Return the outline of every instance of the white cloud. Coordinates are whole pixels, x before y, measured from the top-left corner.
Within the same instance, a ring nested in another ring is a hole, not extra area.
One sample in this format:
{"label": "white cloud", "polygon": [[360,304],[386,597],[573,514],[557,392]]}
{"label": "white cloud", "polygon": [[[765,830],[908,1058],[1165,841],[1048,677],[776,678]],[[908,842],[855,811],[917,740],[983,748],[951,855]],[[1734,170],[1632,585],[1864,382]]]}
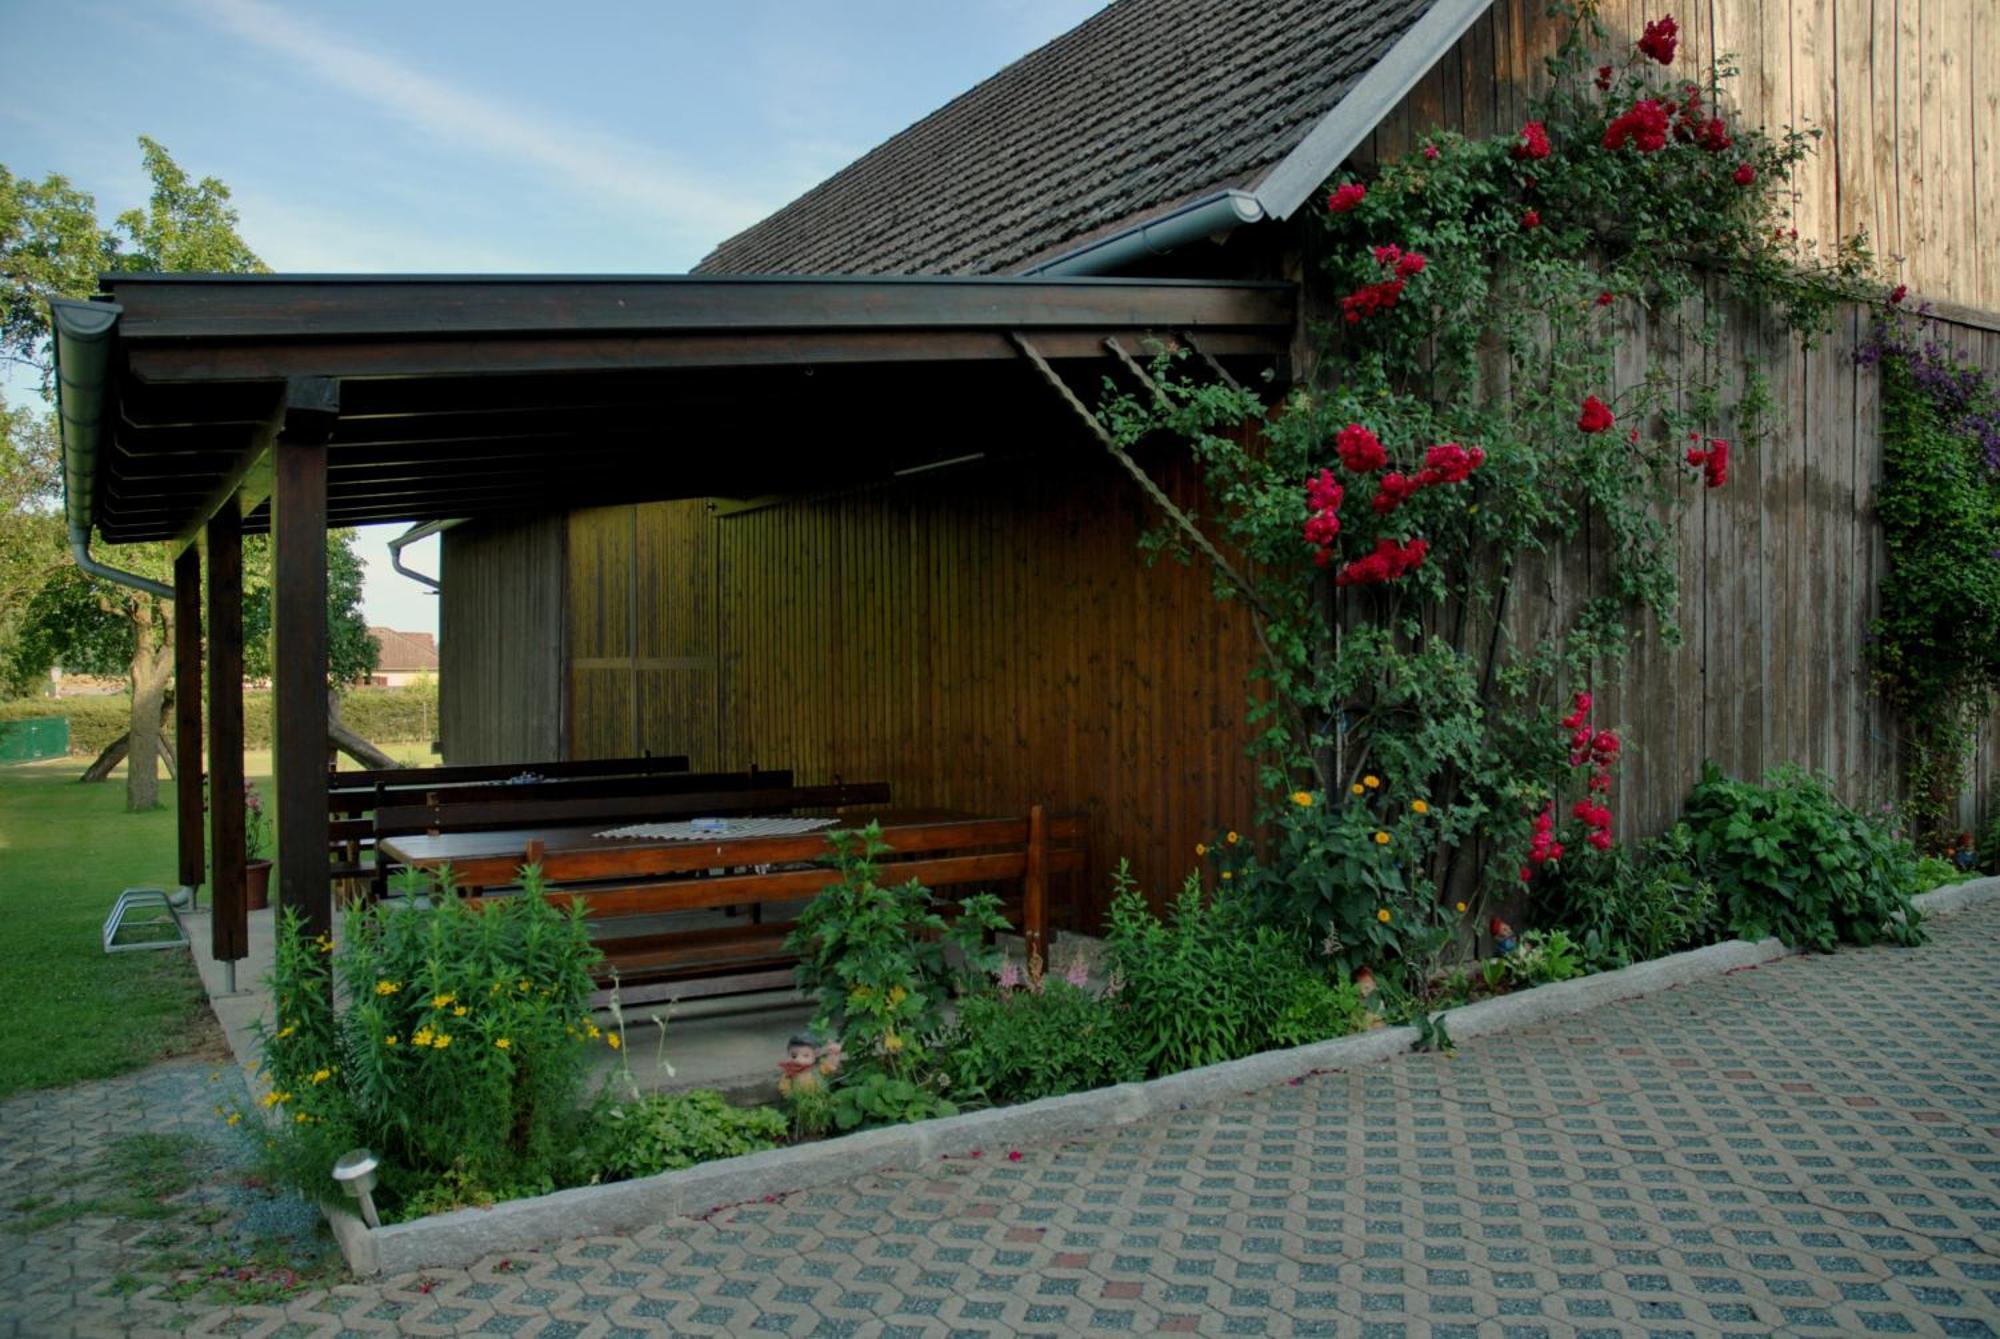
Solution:
{"label": "white cloud", "polygon": [[394,57],[349,41],[305,18],[279,11],[257,0],[189,0],[193,7],[217,27],[280,56],[300,68],[442,142],[531,167],[601,204],[624,207],[660,227],[706,239],[726,237],[762,217],[770,206],[692,172],[651,148],[575,125],[566,126],[513,98],[502,100],[462,88]]}

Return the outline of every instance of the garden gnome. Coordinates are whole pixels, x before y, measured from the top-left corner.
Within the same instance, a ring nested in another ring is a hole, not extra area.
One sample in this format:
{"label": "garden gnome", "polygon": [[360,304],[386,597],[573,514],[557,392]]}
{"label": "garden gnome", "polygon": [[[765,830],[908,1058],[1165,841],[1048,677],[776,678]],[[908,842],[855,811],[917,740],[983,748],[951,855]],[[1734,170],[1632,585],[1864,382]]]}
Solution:
{"label": "garden gnome", "polygon": [[809,1036],[800,1035],[792,1037],[787,1045],[786,1058],[778,1063],[781,1075],[777,1087],[782,1096],[790,1096],[795,1087],[806,1091],[819,1086],[819,1076],[816,1069],[819,1057],[817,1044]]}

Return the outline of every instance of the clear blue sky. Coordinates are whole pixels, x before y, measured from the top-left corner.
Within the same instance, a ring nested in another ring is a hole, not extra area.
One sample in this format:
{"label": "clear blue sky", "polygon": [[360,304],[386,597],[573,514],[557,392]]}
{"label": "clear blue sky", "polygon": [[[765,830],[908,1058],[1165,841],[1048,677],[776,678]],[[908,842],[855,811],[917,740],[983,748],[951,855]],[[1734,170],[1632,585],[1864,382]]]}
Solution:
{"label": "clear blue sky", "polygon": [[[104,218],[144,201],[136,136],[159,138],[191,173],[221,177],[234,191],[245,239],[275,269],[286,271],[681,272],[712,247],[969,86],[1099,9],[1101,0],[774,0],[592,4],[386,0],[281,5],[271,0],[0,0],[0,162],[21,176],[60,172],[97,197]],[[381,528],[364,534],[370,622],[433,630],[434,603],[388,569]],[[413,564],[435,566],[434,552],[411,550]]]}

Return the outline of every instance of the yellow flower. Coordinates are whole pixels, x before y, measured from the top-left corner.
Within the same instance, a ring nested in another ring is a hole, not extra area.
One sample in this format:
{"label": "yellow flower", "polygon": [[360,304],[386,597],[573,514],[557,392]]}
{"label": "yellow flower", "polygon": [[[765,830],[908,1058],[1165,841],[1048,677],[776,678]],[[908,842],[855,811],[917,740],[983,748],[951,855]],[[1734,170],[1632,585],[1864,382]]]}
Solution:
{"label": "yellow flower", "polygon": [[1205,843],[1197,843],[1195,847],[1195,852],[1198,857],[1204,857],[1207,853],[1208,849]]}
{"label": "yellow flower", "polygon": [[379,979],[374,989],[378,996],[388,996],[399,992],[401,988],[399,983]]}
{"label": "yellow flower", "polygon": [[1238,843],[1240,839],[1239,834],[1233,830],[1227,833],[1225,839],[1228,844],[1233,845]]}
{"label": "yellow flower", "polygon": [[1365,794],[1365,788],[1362,784],[1357,782],[1351,785],[1350,790],[1353,795],[1359,796]]}
{"label": "yellow flower", "polygon": [[532,985],[527,979],[521,979],[516,982],[517,990],[524,992],[528,991]]}
{"label": "yellow flower", "polygon": [[511,1048],[511,1039],[507,1037],[501,1037],[495,1041],[496,1048],[506,1050]]}
{"label": "yellow flower", "polygon": [[1294,803],[1301,807],[1310,807],[1314,802],[1312,794],[1305,790],[1300,790],[1293,793],[1291,798]]}
{"label": "yellow flower", "polygon": [[333,947],[333,943],[329,934],[321,933],[312,941],[320,953],[330,953]]}
{"label": "yellow flower", "polygon": [[1381,783],[1380,779],[1373,775],[1366,775],[1361,783],[1369,789],[1376,789],[1380,787]]}
{"label": "yellow flower", "polygon": [[1379,845],[1386,845],[1390,843],[1391,839],[1390,834],[1385,831],[1377,831],[1374,836],[1374,841]]}
{"label": "yellow flower", "polygon": [[453,1008],[452,1013],[454,1017],[463,1017],[467,1015],[468,1011],[467,1007],[463,1005],[458,1005]]}
{"label": "yellow flower", "polygon": [[621,1039],[616,1033],[606,1035],[605,1039],[609,1047],[614,1050],[618,1050],[622,1044]]}
{"label": "yellow flower", "polygon": [[332,1072],[330,1068],[322,1067],[311,1074],[311,1082],[315,1084],[322,1084],[330,1078]]}
{"label": "yellow flower", "polygon": [[1233,872],[1226,870],[1222,871],[1220,876],[1223,881],[1231,881],[1233,878]]}
{"label": "yellow flower", "polygon": [[1412,811],[1420,815],[1426,815],[1430,811],[1430,807],[1426,801],[1422,799],[1413,800],[1411,807]]}
{"label": "yellow flower", "polygon": [[233,1111],[227,1117],[225,1123],[230,1126],[235,1126],[241,1121],[241,1112]]}
{"label": "yellow flower", "polygon": [[384,1045],[393,1047],[399,1044],[400,1039],[397,1034],[389,1034],[384,1039]]}
{"label": "yellow flower", "polygon": [[452,1040],[451,1036],[440,1031],[436,1033],[432,1041],[433,1049],[442,1050],[449,1046]]}
{"label": "yellow flower", "polygon": [[1466,913],[1468,909],[1468,904],[1464,901],[1460,901],[1455,904],[1455,910],[1460,914]]}
{"label": "yellow flower", "polygon": [[291,1095],[287,1092],[274,1090],[265,1095],[261,1100],[261,1104],[267,1108],[275,1107],[289,1100]]}
{"label": "yellow flower", "polygon": [[1388,924],[1392,919],[1392,912],[1386,906],[1379,909],[1376,915],[1377,920],[1384,924]]}
{"label": "yellow flower", "polygon": [[884,1035],[883,1042],[883,1047],[885,1051],[891,1054],[899,1053],[904,1047],[904,1041],[901,1036],[893,1032],[889,1032]]}
{"label": "yellow flower", "polygon": [[898,1006],[907,996],[907,991],[901,984],[891,987],[887,995],[887,1002],[892,1007]]}
{"label": "yellow flower", "polygon": [[312,1119],[308,1114],[302,1111],[295,1114],[295,1123],[302,1124],[310,1123]]}
{"label": "yellow flower", "polygon": [[424,1026],[413,1033],[411,1040],[414,1045],[420,1047],[429,1047],[434,1034],[432,1029]]}
{"label": "yellow flower", "polygon": [[276,1033],[277,1039],[282,1039],[291,1035],[296,1031],[295,1025],[287,1024]]}
{"label": "yellow flower", "polygon": [[452,1004],[456,998],[454,994],[447,992],[434,996],[431,1002],[433,1008],[440,1009]]}
{"label": "yellow flower", "polygon": [[585,1034],[589,1039],[597,1039],[600,1035],[600,1030],[598,1026],[592,1023],[586,1025]]}

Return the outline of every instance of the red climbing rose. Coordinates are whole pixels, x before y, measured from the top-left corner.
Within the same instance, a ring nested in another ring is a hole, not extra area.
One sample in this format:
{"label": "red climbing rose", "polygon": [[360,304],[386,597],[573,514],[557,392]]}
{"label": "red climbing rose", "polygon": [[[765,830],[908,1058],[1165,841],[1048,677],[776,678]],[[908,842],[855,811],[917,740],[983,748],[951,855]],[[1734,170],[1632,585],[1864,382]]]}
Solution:
{"label": "red climbing rose", "polygon": [[1675,57],[1678,39],[1677,21],[1671,15],[1655,21],[1649,21],[1637,46],[1640,52],[1663,65],[1671,64]]}
{"label": "red climbing rose", "polygon": [[1583,401],[1577,427],[1583,432],[1594,434],[1606,431],[1614,425],[1615,419],[1609,407],[1594,395],[1589,395]]}

